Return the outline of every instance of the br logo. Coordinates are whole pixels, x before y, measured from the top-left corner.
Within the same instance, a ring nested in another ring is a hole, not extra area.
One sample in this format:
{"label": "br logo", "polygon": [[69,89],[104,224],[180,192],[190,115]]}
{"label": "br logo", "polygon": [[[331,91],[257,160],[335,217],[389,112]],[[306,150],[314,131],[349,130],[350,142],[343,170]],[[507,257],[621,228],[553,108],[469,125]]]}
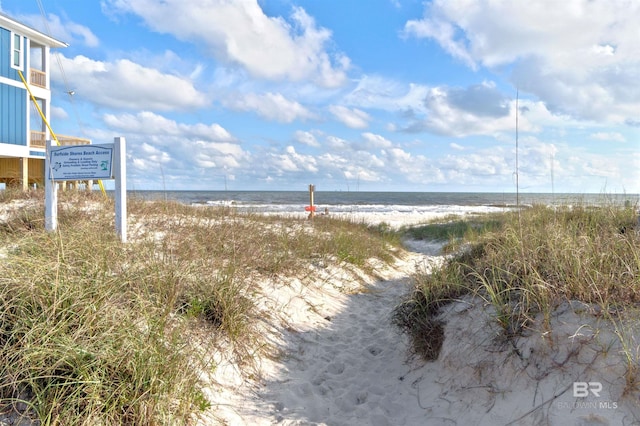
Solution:
{"label": "br logo", "polygon": [[573,397],[580,398],[589,396],[589,393],[592,393],[596,397],[600,397],[600,393],[603,387],[600,382],[573,382]]}

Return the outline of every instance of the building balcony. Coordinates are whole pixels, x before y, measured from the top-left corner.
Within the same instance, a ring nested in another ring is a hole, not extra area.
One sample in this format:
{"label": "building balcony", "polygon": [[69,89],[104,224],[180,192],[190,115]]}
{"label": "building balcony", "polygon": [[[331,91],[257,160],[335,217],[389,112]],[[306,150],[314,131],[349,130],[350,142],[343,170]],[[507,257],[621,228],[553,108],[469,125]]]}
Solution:
{"label": "building balcony", "polygon": [[30,71],[30,83],[35,86],[47,89],[46,80],[47,82],[46,74],[45,72],[35,69],[31,68]]}
{"label": "building balcony", "polygon": [[[86,145],[91,144],[91,140],[89,139],[72,136],[60,135],[56,135],[60,144],[65,146],[68,145]],[[29,146],[36,148],[46,148],[45,132],[31,131],[30,134],[30,141]]]}

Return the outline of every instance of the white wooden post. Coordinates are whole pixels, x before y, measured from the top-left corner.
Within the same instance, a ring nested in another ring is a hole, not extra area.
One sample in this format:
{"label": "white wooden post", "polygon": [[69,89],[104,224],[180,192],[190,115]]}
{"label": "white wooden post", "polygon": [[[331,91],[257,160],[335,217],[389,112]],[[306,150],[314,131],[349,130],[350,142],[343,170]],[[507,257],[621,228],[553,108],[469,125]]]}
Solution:
{"label": "white wooden post", "polygon": [[45,231],[54,231],[57,229],[58,221],[58,204],[57,195],[58,183],[53,181],[53,177],[51,172],[50,155],[50,150],[53,145],[51,140],[47,140],[46,143],[45,172]]}
{"label": "white wooden post", "polygon": [[113,170],[115,181],[115,223],[116,231],[123,243],[127,243],[127,220],[126,167],[126,141],[124,137],[116,137],[114,140],[114,157]]}

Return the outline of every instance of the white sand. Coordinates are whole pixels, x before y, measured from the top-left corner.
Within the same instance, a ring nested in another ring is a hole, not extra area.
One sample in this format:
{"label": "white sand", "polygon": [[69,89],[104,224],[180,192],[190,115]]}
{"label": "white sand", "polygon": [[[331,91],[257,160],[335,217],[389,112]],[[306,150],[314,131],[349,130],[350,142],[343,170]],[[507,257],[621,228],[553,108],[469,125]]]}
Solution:
{"label": "white sand", "polygon": [[[429,210],[399,211],[386,211],[364,212],[355,210],[350,212],[341,212],[329,211],[329,217],[352,221],[358,223],[364,223],[374,225],[384,223],[394,229],[398,229],[403,226],[409,226],[428,223],[434,220],[446,218],[454,216],[461,216],[486,213],[504,212],[510,208],[487,206],[436,206]],[[272,212],[263,214],[272,215],[285,216],[299,218],[307,218],[309,213],[301,212]],[[321,219],[325,216],[322,210],[321,210],[316,213],[316,219]]]}
{"label": "white sand", "polygon": [[[265,295],[261,305],[265,313],[265,337],[280,348],[280,356],[260,361],[260,379],[243,377],[236,366],[219,358],[209,396],[214,405],[202,424],[265,425],[605,425],[640,424],[640,403],[638,389],[625,392],[627,364],[622,345],[614,327],[600,319],[597,311],[578,303],[562,306],[552,315],[551,330],[533,331],[510,342],[504,339],[491,315],[491,308],[481,300],[468,298],[448,306],[442,316],[445,323],[445,340],[439,359],[434,362],[407,359],[408,339],[389,321],[392,310],[409,290],[409,277],[416,267],[427,268],[442,261],[437,245],[416,243],[409,247],[422,253],[410,252],[392,268],[379,267],[380,280],[370,279],[365,292],[354,292],[359,275],[356,271],[314,268],[318,278],[311,287],[294,280],[289,285],[261,284]],[[637,367],[640,348],[637,337],[639,323],[618,324],[618,334],[622,336]],[[592,382],[578,387],[574,397],[574,382]]]}

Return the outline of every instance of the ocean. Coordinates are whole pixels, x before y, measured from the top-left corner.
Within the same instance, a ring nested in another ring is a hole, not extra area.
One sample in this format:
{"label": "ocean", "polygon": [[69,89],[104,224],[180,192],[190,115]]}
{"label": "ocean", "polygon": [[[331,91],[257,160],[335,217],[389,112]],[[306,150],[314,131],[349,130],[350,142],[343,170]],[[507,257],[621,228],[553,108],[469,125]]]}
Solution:
{"label": "ocean", "polygon": [[[487,211],[516,207],[518,200],[515,193],[474,193],[452,192],[365,192],[315,191],[314,202],[319,213],[326,208],[329,212],[342,213],[396,213],[441,213],[445,212],[458,213],[462,210]],[[251,211],[271,213],[287,213],[304,212],[309,203],[309,191],[129,191],[129,196],[138,197],[148,200],[170,200],[191,205],[233,206],[242,211]],[[558,194],[520,193],[519,198],[520,205],[529,206],[534,204],[555,205],[602,205],[630,203],[637,208],[639,198],[638,194]]]}

